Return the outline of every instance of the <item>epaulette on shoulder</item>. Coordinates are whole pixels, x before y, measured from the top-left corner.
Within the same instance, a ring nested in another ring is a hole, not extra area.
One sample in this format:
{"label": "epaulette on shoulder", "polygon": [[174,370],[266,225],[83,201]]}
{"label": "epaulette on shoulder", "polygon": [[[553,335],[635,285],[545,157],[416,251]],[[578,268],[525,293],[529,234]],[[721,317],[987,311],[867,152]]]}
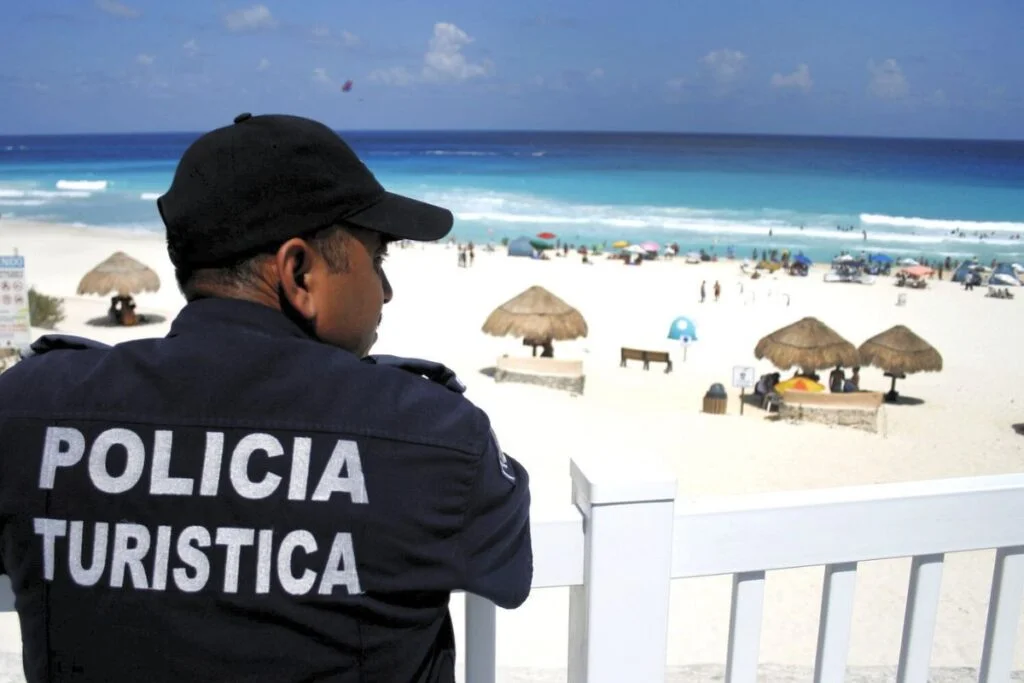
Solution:
{"label": "epaulette on shoulder", "polygon": [[436,362],[421,359],[400,357],[391,355],[372,355],[366,357],[362,361],[374,364],[396,367],[411,373],[419,375],[433,382],[444,386],[450,390],[460,394],[465,392],[466,387],[457,376],[455,372],[446,366]]}
{"label": "epaulette on shoulder", "polygon": [[71,335],[60,335],[52,334],[41,336],[22,351],[22,358],[43,355],[54,350],[71,350],[110,349],[110,346],[87,338]]}

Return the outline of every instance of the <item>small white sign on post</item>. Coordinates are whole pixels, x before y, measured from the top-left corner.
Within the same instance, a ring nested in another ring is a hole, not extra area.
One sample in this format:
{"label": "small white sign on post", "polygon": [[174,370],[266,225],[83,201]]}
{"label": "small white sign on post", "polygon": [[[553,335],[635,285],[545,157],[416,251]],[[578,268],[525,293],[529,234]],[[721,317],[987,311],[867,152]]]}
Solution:
{"label": "small white sign on post", "polygon": [[25,279],[25,261],[23,256],[0,255],[0,349],[15,348],[23,348],[31,342],[28,289]]}
{"label": "small white sign on post", "polygon": [[755,368],[747,366],[734,366],[732,374],[732,387],[741,389],[740,402],[740,414],[743,415],[744,405],[745,390],[754,388],[756,384]]}

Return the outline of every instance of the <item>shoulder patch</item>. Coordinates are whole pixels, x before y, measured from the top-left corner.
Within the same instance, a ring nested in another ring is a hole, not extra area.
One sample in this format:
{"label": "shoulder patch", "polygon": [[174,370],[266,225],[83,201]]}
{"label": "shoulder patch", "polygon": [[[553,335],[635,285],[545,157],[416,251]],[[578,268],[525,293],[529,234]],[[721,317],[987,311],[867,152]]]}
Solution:
{"label": "shoulder patch", "polygon": [[401,357],[389,355],[373,355],[365,357],[364,361],[375,364],[396,367],[411,373],[419,375],[435,383],[440,384],[452,391],[460,394],[465,392],[466,387],[457,376],[454,371],[442,364],[422,359]]}
{"label": "shoulder patch", "polygon": [[109,345],[82,337],[71,335],[43,335],[29,345],[28,349],[23,349],[22,354],[25,358],[44,354],[50,351],[63,350],[110,349]]}
{"label": "shoulder patch", "polygon": [[512,483],[516,483],[516,476],[507,456],[502,449],[495,432],[491,427],[490,432],[499,462],[499,468],[503,476]]}

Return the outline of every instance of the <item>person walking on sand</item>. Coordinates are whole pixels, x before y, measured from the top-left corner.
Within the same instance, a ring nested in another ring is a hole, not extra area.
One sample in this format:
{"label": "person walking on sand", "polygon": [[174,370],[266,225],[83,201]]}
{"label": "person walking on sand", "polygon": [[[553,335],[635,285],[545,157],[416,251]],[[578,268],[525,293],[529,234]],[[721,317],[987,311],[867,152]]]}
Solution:
{"label": "person walking on sand", "polygon": [[713,288],[714,298],[715,302],[718,302],[720,297],[721,291],[721,286],[719,282],[720,281],[716,281]]}
{"label": "person walking on sand", "polygon": [[706,299],[706,281],[702,281],[700,288],[700,303],[704,303]]}

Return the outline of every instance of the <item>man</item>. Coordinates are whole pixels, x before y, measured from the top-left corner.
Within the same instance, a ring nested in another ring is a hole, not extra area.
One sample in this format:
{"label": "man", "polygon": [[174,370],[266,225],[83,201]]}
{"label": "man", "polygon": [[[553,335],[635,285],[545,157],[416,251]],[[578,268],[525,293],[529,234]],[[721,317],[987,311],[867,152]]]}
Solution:
{"label": "man", "polygon": [[500,450],[486,415],[464,398],[460,381],[440,364],[390,357],[366,357],[392,290],[381,265],[390,239],[437,240],[453,225],[449,211],[386,192],[345,143],[325,126],[299,117],[245,115],[194,142],[180,161],[172,186],[158,202],[179,284],[188,301],[165,338],[140,340],[109,347],[78,338],[44,337],[33,345],[34,354],[0,377],[0,572],[11,576],[22,628],[27,681],[304,681],[415,682],[454,681],[454,641],[447,600],[454,589],[476,593],[510,609],[527,599],[532,577],[527,472]]}

